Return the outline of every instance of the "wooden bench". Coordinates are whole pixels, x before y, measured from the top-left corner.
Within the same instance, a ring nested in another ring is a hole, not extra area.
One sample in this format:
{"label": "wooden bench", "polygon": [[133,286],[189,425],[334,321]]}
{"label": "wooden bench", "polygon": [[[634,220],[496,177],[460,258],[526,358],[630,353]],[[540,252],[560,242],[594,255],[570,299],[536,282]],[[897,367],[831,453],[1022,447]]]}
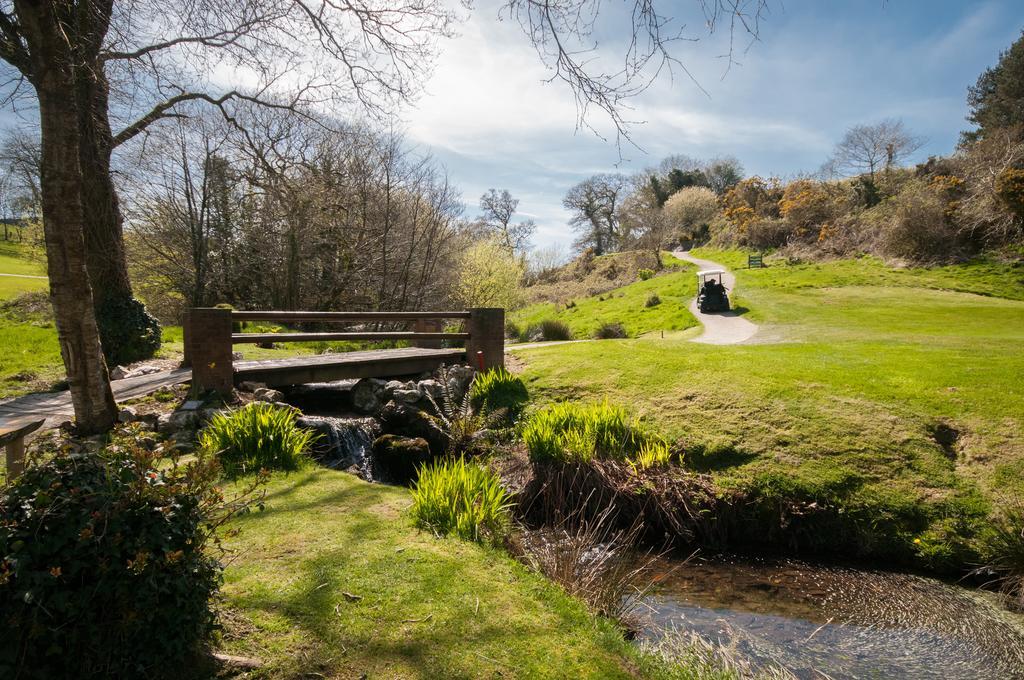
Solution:
{"label": "wooden bench", "polygon": [[763,254],[748,254],[748,269],[753,268],[764,268],[763,259]]}
{"label": "wooden bench", "polygon": [[0,427],[0,445],[6,446],[6,462],[7,482],[12,481],[24,471],[25,445],[24,438],[44,425],[45,420],[32,420],[23,418],[5,422]]}

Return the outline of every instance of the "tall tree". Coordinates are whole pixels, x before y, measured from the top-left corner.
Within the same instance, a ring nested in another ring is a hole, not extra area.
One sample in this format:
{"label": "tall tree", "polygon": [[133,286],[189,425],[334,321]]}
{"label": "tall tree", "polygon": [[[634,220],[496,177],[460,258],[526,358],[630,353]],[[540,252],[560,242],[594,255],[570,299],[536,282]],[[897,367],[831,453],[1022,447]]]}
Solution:
{"label": "tall tree", "polygon": [[979,77],[975,85],[969,87],[967,100],[971,111],[966,118],[976,125],[977,129],[962,134],[962,141],[968,143],[985,137],[993,131],[1014,126],[1022,126],[1020,135],[1024,135],[1024,31],[1021,35],[1006,51],[1000,53],[999,60],[995,66],[985,70]]}
{"label": "tall tree", "polygon": [[531,220],[527,220],[516,223],[512,221],[520,201],[513,197],[507,189],[497,190],[492,188],[480,197],[480,206],[483,221],[495,232],[502,245],[510,251],[521,254],[525,254],[529,247],[529,241],[536,229],[535,223]]}
{"label": "tall tree", "polygon": [[575,244],[578,249],[593,248],[595,254],[600,255],[618,250],[622,241],[619,229],[619,206],[629,187],[629,179],[621,174],[599,174],[586,179],[570,189],[563,201],[564,207],[574,213],[569,224],[581,234]]}
{"label": "tall tree", "polygon": [[84,62],[95,61],[97,46],[95,42],[81,41],[77,32],[82,20],[89,24],[91,17],[79,16],[85,9],[73,3],[15,0],[16,18],[7,12],[0,13],[0,56],[15,67],[35,89],[39,110],[41,145],[40,168],[41,199],[50,288],[62,357],[65,365],[78,427],[84,433],[102,432],[110,428],[116,419],[116,409],[101,348],[85,254],[83,180],[79,155],[81,141],[78,103],[73,95],[77,85],[76,74]]}
{"label": "tall tree", "polygon": [[924,139],[911,134],[900,120],[887,119],[871,125],[857,125],[850,128],[836,147],[832,155],[826,164],[826,170],[831,174],[857,174],[868,173],[873,181],[876,171],[882,169],[889,170],[895,165],[905,162],[924,144]]}

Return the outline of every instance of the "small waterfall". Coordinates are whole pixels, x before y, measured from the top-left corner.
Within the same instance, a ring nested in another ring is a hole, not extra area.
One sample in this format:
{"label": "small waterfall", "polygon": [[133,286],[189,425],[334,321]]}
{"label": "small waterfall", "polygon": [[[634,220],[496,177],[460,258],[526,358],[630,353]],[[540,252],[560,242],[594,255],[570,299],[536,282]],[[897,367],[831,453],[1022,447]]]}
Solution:
{"label": "small waterfall", "polygon": [[360,476],[370,480],[370,451],[373,442],[380,433],[380,425],[374,418],[314,416],[305,415],[299,418],[297,424],[301,427],[313,430],[319,434],[320,438],[313,446],[314,457],[323,465],[335,469],[348,469],[355,466]]}

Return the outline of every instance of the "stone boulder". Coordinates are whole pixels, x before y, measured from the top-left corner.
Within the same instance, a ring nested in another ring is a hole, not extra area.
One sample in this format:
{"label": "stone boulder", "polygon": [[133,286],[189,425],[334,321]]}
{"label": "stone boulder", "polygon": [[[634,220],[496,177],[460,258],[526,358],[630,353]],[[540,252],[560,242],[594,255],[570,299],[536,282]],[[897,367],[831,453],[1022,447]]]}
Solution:
{"label": "stone boulder", "polygon": [[372,415],[378,412],[384,403],[386,391],[386,382],[382,380],[373,378],[365,378],[360,380],[352,387],[351,396],[353,408],[359,412]]}
{"label": "stone boulder", "polygon": [[199,417],[197,412],[193,411],[176,411],[169,414],[163,414],[159,416],[157,423],[157,430],[161,435],[170,436],[182,430],[194,430],[199,424]]}
{"label": "stone boulder", "polygon": [[406,484],[414,480],[418,475],[418,469],[432,459],[430,447],[425,439],[417,437],[405,437],[386,433],[374,440],[372,447],[373,457],[373,472],[375,478],[395,483]]}
{"label": "stone boulder", "polygon": [[281,391],[265,387],[260,387],[252,392],[255,400],[273,403],[283,401],[284,395]]}
{"label": "stone boulder", "polygon": [[442,455],[447,447],[447,438],[437,426],[432,418],[422,411],[406,404],[400,404],[394,401],[389,401],[380,411],[378,417],[381,422],[382,430],[387,433],[412,438],[421,438],[427,441],[433,455]]}

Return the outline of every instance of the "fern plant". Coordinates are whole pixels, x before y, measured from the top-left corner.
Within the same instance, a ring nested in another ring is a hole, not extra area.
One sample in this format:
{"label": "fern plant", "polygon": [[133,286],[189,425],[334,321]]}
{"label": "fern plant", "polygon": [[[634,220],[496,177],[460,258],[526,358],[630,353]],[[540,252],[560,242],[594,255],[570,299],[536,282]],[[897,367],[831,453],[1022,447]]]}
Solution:
{"label": "fern plant", "polygon": [[441,403],[437,402],[428,391],[427,396],[435,411],[432,421],[435,427],[447,440],[446,453],[450,455],[461,455],[473,448],[483,435],[499,422],[503,414],[483,412],[474,407],[472,396],[476,378],[470,383],[461,399],[454,392],[447,367],[443,367],[439,370]]}

